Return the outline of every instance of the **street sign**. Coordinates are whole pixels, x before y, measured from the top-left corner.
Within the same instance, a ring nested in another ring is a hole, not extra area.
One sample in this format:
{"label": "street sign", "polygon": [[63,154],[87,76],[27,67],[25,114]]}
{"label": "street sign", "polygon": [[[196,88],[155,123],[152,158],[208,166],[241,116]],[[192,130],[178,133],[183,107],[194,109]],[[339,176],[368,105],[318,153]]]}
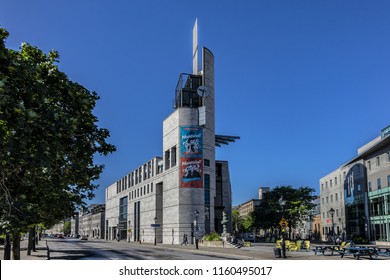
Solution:
{"label": "street sign", "polygon": [[288,223],[286,219],[282,218],[280,222],[279,223],[280,226],[284,228],[286,228],[288,225]]}
{"label": "street sign", "polygon": [[160,224],[151,224],[151,227],[160,227]]}

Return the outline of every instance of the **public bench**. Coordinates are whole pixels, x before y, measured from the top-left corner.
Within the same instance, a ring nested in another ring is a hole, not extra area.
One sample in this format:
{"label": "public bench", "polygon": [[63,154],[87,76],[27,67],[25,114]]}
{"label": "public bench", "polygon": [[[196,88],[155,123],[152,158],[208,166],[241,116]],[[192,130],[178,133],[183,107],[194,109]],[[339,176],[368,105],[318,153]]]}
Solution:
{"label": "public bench", "polygon": [[364,246],[365,247],[355,246],[357,247],[352,247],[344,248],[343,250],[339,250],[338,252],[341,256],[342,259],[345,255],[353,255],[354,258],[358,260],[359,260],[361,256],[367,256],[371,259],[372,259],[374,255],[376,257],[378,256],[377,249],[372,247],[368,247]]}

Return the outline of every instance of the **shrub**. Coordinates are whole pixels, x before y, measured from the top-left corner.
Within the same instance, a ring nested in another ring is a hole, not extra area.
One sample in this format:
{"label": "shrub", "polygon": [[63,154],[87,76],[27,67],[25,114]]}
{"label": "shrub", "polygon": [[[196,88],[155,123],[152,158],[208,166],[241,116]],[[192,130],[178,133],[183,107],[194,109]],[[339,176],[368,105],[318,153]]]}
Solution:
{"label": "shrub", "polygon": [[221,239],[218,233],[210,233],[212,234],[205,235],[203,238],[204,241],[220,241]]}

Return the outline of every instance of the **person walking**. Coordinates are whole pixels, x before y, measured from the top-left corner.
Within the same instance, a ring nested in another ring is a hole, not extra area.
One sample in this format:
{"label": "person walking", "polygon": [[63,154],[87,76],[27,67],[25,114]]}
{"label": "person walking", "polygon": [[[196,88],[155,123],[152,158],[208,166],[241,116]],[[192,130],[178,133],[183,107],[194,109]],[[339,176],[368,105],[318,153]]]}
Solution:
{"label": "person walking", "polygon": [[188,244],[188,241],[187,234],[184,234],[183,237],[183,242],[180,244],[183,245],[183,244],[186,245]]}

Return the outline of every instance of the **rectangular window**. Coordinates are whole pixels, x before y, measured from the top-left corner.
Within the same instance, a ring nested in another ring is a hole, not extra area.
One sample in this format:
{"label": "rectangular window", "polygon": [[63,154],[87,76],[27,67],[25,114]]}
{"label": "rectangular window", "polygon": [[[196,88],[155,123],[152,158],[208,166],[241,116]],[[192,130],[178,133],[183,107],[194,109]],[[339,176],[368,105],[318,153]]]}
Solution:
{"label": "rectangular window", "polygon": [[380,158],[379,155],[376,159],[377,163],[377,167],[381,166],[380,165]]}
{"label": "rectangular window", "polygon": [[390,175],[388,175],[387,178],[387,186],[390,187]]}
{"label": "rectangular window", "polygon": [[333,182],[331,178],[330,183],[330,187],[332,187],[332,182]]}
{"label": "rectangular window", "polygon": [[326,203],[324,202],[324,198],[322,198],[322,204]]}
{"label": "rectangular window", "polygon": [[168,150],[166,151],[165,152],[165,170],[168,170],[170,167],[170,151]]}
{"label": "rectangular window", "polygon": [[379,178],[378,177],[377,182],[378,190],[381,189],[381,179]]}
{"label": "rectangular window", "polygon": [[328,197],[326,197],[326,203],[330,202],[328,201]]}
{"label": "rectangular window", "polygon": [[151,183],[151,192],[153,192],[153,183]]}
{"label": "rectangular window", "polygon": [[176,157],[177,159],[176,152],[176,147],[172,147],[171,150],[171,166],[173,166],[171,167],[176,166]]}
{"label": "rectangular window", "polygon": [[362,185],[358,184],[358,192],[361,192],[361,186]]}
{"label": "rectangular window", "polygon": [[210,166],[210,160],[206,159],[204,159],[204,165],[206,166]]}
{"label": "rectangular window", "polygon": [[333,202],[333,195],[331,195],[331,202]]}
{"label": "rectangular window", "polygon": [[337,177],[333,178],[335,179],[335,185],[337,185]]}
{"label": "rectangular window", "polygon": [[370,182],[368,182],[368,185],[369,191],[372,191],[372,183]]}
{"label": "rectangular window", "polygon": [[326,188],[328,188],[328,182],[324,183],[326,184]]}
{"label": "rectangular window", "polygon": [[338,194],[336,192],[335,196],[335,200],[338,201]]}
{"label": "rectangular window", "polygon": [[324,187],[322,182],[321,185],[321,190],[324,190]]}
{"label": "rectangular window", "polygon": [[371,161],[369,161],[368,160],[367,165],[368,170],[371,170]]}

